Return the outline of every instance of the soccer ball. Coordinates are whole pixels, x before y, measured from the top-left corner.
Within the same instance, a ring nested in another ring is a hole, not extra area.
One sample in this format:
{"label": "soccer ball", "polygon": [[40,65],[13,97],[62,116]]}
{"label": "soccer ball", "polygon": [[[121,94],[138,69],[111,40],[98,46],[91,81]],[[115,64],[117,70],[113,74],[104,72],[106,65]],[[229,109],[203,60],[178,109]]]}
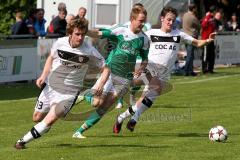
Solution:
{"label": "soccer ball", "polygon": [[218,142],[222,142],[226,141],[228,137],[226,129],[222,126],[214,126],[216,127],[211,128],[209,132],[209,139],[212,141]]}

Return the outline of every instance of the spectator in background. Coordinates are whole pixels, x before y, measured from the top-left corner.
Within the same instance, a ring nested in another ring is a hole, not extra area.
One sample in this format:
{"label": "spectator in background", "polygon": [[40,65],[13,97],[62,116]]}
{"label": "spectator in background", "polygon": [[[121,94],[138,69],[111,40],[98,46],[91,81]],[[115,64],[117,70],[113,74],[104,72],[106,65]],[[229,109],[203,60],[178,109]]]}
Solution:
{"label": "spectator in background", "polygon": [[[66,4],[62,2],[61,1],[58,5],[57,10],[58,8],[58,12],[61,10],[63,10],[63,9],[67,10]],[[53,13],[51,17],[52,17],[51,21],[52,20],[56,17],[57,17],[58,14],[59,13],[54,12],[54,15]]]}
{"label": "spectator in background", "polygon": [[72,14],[68,14],[65,19],[66,19],[67,24],[68,24],[76,17]]}
{"label": "spectator in background", "polygon": [[[183,31],[196,39],[198,39],[199,32],[201,27],[200,23],[197,17],[197,8],[195,4],[190,4],[188,8],[189,8],[189,11],[184,14],[183,17]],[[196,47],[191,44],[185,44],[187,54],[185,67],[184,68],[184,75],[187,76],[194,76],[198,75],[193,71],[194,50],[195,52]]]}
{"label": "spectator in background", "polygon": [[62,2],[61,1],[58,5],[58,11],[63,10],[61,9],[66,9],[66,4]]}
{"label": "spectator in background", "polygon": [[177,16],[175,21],[173,25],[173,29],[182,29],[183,25],[182,27],[183,23],[182,25],[183,21],[183,13],[179,13],[178,16]]}
{"label": "spectator in background", "polygon": [[237,18],[236,13],[233,13],[231,17],[231,20],[227,22],[226,30],[229,31],[240,31],[240,24],[237,20]]}
{"label": "spectator in background", "polygon": [[[204,47],[202,55],[202,70],[203,74],[208,73],[214,73],[214,71],[215,55],[214,43],[212,40],[209,45],[205,46]],[[216,31],[216,27],[214,21],[215,6],[211,6],[209,10],[206,14],[206,15],[203,19],[201,25],[202,31],[201,38],[204,40],[208,39],[208,38],[210,34],[215,32]]]}
{"label": "spectator in background", "polygon": [[65,36],[66,34],[66,29],[67,23],[65,18],[67,14],[67,10],[64,8],[60,8],[60,10],[58,12],[58,16],[57,16],[51,21],[49,26],[48,29],[48,33],[57,34],[59,34],[59,36]]}
{"label": "spectator in background", "polygon": [[36,18],[36,9],[34,8],[35,9],[31,9],[29,13],[29,14],[25,20],[25,23],[27,27],[29,35],[30,34],[35,34],[34,25]]}
{"label": "spectator in background", "polygon": [[218,10],[215,14],[214,19],[216,30],[218,32],[220,32],[224,30],[223,24],[222,21],[222,13],[219,11]]}
{"label": "spectator in background", "polygon": [[34,23],[35,34],[38,36],[41,36],[42,37],[46,35],[45,25],[46,21],[44,18],[44,14],[45,12],[43,8],[40,8],[36,10],[36,19]]}
{"label": "spectator in background", "polygon": [[11,32],[13,35],[28,34],[27,26],[26,25],[23,19],[22,12],[20,11],[16,11],[16,17],[15,15],[16,19],[16,23],[12,26],[11,31]]}
{"label": "spectator in background", "polygon": [[239,4],[237,6],[236,12],[237,20],[240,24],[240,1]]}
{"label": "spectator in background", "polygon": [[78,16],[77,14],[76,18],[85,18],[85,17],[87,10],[86,8],[82,7],[80,7],[78,12]]}

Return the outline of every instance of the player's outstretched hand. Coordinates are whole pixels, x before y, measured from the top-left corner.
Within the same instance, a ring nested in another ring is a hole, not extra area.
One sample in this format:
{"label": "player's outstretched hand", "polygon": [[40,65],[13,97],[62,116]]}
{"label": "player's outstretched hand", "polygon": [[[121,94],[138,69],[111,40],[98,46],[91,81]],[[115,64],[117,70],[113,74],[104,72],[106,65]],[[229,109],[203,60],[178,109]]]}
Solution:
{"label": "player's outstretched hand", "polygon": [[210,34],[209,37],[210,40],[214,40],[217,33],[215,32],[214,32]]}

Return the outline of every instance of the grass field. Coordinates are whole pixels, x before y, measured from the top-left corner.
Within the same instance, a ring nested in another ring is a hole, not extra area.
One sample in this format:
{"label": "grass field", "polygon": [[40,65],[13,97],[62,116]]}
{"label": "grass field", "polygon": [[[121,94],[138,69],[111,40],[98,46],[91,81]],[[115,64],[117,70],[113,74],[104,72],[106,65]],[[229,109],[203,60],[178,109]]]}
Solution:
{"label": "grass field", "polygon": [[[80,140],[71,138],[73,133],[79,126],[83,122],[69,122],[61,120],[56,123],[49,132],[39,139],[27,144],[27,149],[19,151],[13,148],[15,141],[25,134],[34,124],[31,120],[36,97],[39,91],[34,85],[27,84],[7,85],[0,85],[0,160],[87,160],[102,159],[106,160],[110,159],[121,160],[133,159],[142,160],[201,160],[235,160],[240,159],[240,121],[239,117],[240,109],[240,68],[216,69],[217,73],[212,75],[203,75],[196,77],[191,77],[173,76],[171,82],[174,87],[171,92],[160,97],[151,109],[143,115],[134,132],[132,133],[125,129],[125,121],[122,132],[118,135],[112,134],[112,126],[118,113],[124,111],[126,108],[119,110],[115,109],[109,113],[95,126],[85,133],[86,139]],[[211,142],[208,138],[208,133],[210,128],[218,124],[223,125],[227,130],[229,134],[229,139],[224,143]]]}

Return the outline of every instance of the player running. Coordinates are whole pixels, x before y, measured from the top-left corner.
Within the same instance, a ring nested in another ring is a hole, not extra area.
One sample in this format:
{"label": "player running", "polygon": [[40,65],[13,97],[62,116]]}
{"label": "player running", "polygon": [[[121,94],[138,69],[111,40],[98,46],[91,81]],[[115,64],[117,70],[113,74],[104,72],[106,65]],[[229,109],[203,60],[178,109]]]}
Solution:
{"label": "player running", "polygon": [[84,81],[85,77],[89,72],[93,70],[99,73],[101,72],[101,76],[94,88],[96,95],[101,95],[103,91],[103,87],[107,80],[110,74],[110,70],[105,64],[104,58],[101,55],[96,49],[90,46],[84,41],[85,35],[88,30],[88,22],[84,19],[74,19],[71,23],[67,25],[67,31],[69,36],[64,37],[57,40],[53,45],[51,49],[51,52],[47,60],[43,71],[40,77],[37,79],[36,84],[39,88],[43,88],[42,92],[38,98],[33,117],[34,121],[40,121],[28,132],[20,139],[16,143],[14,147],[17,149],[25,149],[25,144],[31,141],[40,137],[49,130],[52,125],[61,117],[65,117],[74,104],[76,99],[80,92],[84,91]]}
{"label": "player running", "polygon": [[[130,15],[130,20],[131,22],[130,27],[122,26],[117,27],[111,30],[105,29],[98,31],[92,30],[88,32],[89,37],[100,38],[108,38],[115,39],[117,43],[116,49],[112,50],[107,60],[107,64],[111,70],[111,77],[104,87],[110,93],[99,103],[95,103],[95,100],[91,100],[97,108],[96,112],[92,113],[89,117],[79,129],[74,133],[73,138],[85,138],[82,134],[83,132],[91,127],[99,121],[116,100],[117,97],[122,97],[128,92],[130,84],[134,76],[139,76],[143,71],[146,67],[149,47],[149,41],[147,37],[142,30],[144,24],[146,20],[147,14],[146,10],[142,7],[143,8],[133,8]],[[140,67],[134,72],[136,61],[138,55],[142,56],[142,62]],[[90,99],[94,97],[92,96]]]}
{"label": "player running", "polygon": [[119,133],[121,129],[123,121],[128,117],[132,116],[130,120],[128,121],[127,125],[127,129],[133,131],[136,124],[140,116],[143,112],[151,107],[153,103],[156,99],[162,92],[165,88],[170,77],[171,71],[177,58],[177,54],[179,50],[180,44],[180,40],[186,43],[191,44],[197,47],[201,47],[208,44],[213,41],[214,34],[210,35],[209,39],[205,40],[197,40],[183,32],[179,30],[173,30],[173,25],[175,20],[177,16],[177,10],[171,7],[164,7],[161,13],[161,24],[162,24],[160,29],[152,29],[146,32],[147,35],[151,40],[148,58],[149,62],[147,67],[146,67],[148,71],[150,76],[147,77],[149,81],[148,90],[142,94],[140,98],[134,106],[130,107],[124,112],[118,116],[113,128],[113,133]]}

